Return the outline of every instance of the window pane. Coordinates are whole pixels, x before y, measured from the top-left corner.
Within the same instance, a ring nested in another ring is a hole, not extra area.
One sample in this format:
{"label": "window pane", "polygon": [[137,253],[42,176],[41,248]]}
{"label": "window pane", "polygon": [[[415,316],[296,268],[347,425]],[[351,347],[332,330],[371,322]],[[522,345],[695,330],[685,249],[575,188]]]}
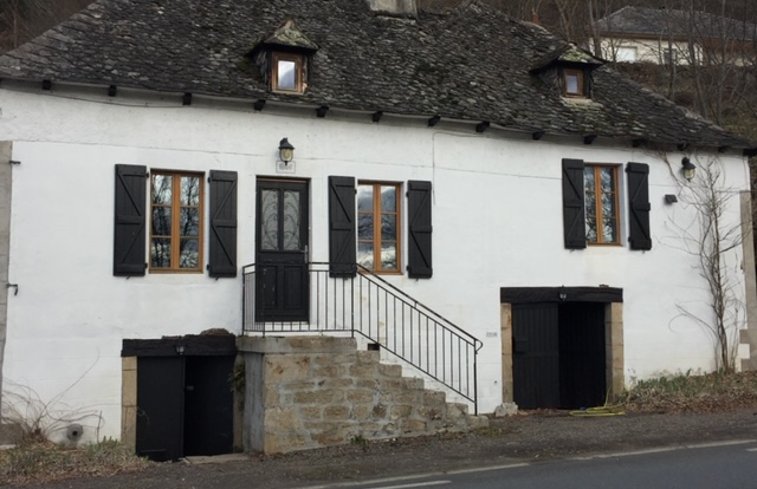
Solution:
{"label": "window pane", "polygon": [[277,88],[283,90],[296,90],[296,64],[294,61],[286,60],[278,60],[278,81]]}
{"label": "window pane", "polygon": [[373,214],[368,214],[360,213],[358,219],[358,238],[362,240],[373,240],[374,218]]}
{"label": "window pane", "polygon": [[264,250],[278,250],[278,192],[274,190],[263,190],[261,194],[261,217],[262,221],[261,230],[261,248]]}
{"label": "window pane", "polygon": [[393,270],[397,270],[397,263],[396,242],[382,242],[381,255],[381,268],[386,271]]}
{"label": "window pane", "polygon": [[615,172],[613,168],[607,167],[600,168],[601,182],[601,202],[603,218],[602,226],[603,240],[605,242],[611,243],[616,241],[617,233],[617,228],[615,188]]}
{"label": "window pane", "polygon": [[396,228],[396,214],[382,214],[382,221],[381,240],[396,241],[397,237]]}
{"label": "window pane", "polygon": [[153,207],[152,212],[152,234],[158,236],[170,236],[171,232],[171,209],[168,207]]}
{"label": "window pane", "polygon": [[373,185],[359,185],[358,188],[357,201],[358,199],[358,212],[373,212]]}
{"label": "window pane", "polygon": [[183,237],[195,237],[199,236],[199,224],[200,220],[198,208],[181,208],[180,225],[180,235]]}
{"label": "window pane", "polygon": [[374,265],[373,254],[374,250],[372,242],[359,241],[358,245],[357,258],[357,263],[367,268],[372,270]]}
{"label": "window pane", "polygon": [[171,262],[170,258],[171,246],[171,240],[162,238],[158,239],[153,239],[151,243],[151,267],[156,268],[170,268]]}
{"label": "window pane", "polygon": [[172,200],[172,176],[168,175],[153,174],[151,180],[151,184],[152,204],[166,204],[170,205]]}
{"label": "window pane", "polygon": [[181,205],[188,206],[198,206],[199,204],[200,178],[197,176],[181,176]]}
{"label": "window pane", "polygon": [[566,92],[569,94],[579,94],[579,75],[572,73],[565,73]]}
{"label": "window pane", "polygon": [[396,187],[392,186],[383,186],[381,191],[382,207],[382,211],[387,212],[392,212],[396,211]]}
{"label": "window pane", "polygon": [[180,268],[197,268],[199,261],[199,244],[197,239],[182,239],[180,243],[180,262],[179,264]]}
{"label": "window pane", "polygon": [[586,240],[593,243],[597,242],[597,227],[596,204],[595,178],[594,167],[586,166],[584,170],[584,200],[585,208],[586,230]]}
{"label": "window pane", "polygon": [[284,191],[284,224],[283,228],[284,250],[300,250],[300,193],[293,191]]}

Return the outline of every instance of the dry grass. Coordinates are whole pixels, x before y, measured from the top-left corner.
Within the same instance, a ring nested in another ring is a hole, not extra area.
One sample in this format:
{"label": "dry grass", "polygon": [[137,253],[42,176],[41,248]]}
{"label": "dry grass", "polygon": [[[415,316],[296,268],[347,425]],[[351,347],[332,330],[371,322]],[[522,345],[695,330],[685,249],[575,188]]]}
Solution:
{"label": "dry grass", "polygon": [[736,374],[716,373],[704,375],[684,375],[641,381],[632,389],[626,393],[622,400],[628,410],[640,412],[712,412],[747,407],[757,406],[757,372],[745,372]]}
{"label": "dry grass", "polygon": [[0,487],[6,484],[15,485],[55,481],[71,477],[94,476],[107,476],[122,472],[143,470],[150,463],[134,455],[130,449],[116,441],[106,440],[97,444],[74,449],[69,449],[47,442],[25,442],[14,448],[0,451]]}

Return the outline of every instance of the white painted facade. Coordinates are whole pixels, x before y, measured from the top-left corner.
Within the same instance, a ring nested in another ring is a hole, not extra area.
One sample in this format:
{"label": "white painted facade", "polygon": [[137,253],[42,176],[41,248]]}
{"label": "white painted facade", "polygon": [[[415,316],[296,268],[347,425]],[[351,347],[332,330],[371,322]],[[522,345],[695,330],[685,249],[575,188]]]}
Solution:
{"label": "white painted facade", "polygon": [[[671,59],[678,65],[690,65],[691,55],[688,44],[684,41],[668,41],[668,39],[614,38],[601,38],[602,58],[619,62],[639,63],[643,62],[657,64],[670,64]],[[700,46],[696,46],[695,50],[698,60],[701,60],[702,52]]]}
{"label": "white painted facade", "polygon": [[[529,136],[492,129],[477,135],[471,125],[444,123],[429,129],[423,120],[385,117],[376,125],[367,114],[331,113],[318,120],[312,110],[269,107],[259,113],[246,106],[195,99],[193,106],[183,107],[178,96],[159,98],[133,94],[111,98],[72,89],[47,92],[7,85],[0,92],[0,140],[13,141],[13,188],[9,280],[20,285],[18,296],[8,296],[8,326],[4,373],[5,385],[29,386],[44,400],[59,399],[52,408],[67,412],[94,412],[102,415],[98,430],[89,429],[89,437],[120,436],[122,340],[198,333],[212,327],[242,333],[241,278],[215,280],[204,274],[151,274],[126,279],[112,276],[114,176],[115,164],[145,165],[149,168],[194,171],[226,170],[238,172],[238,265],[254,262],[255,177],[276,175],[277,143],[284,136],[296,146],[293,177],[310,180],[310,259],[328,262],[327,178],[332,175],[398,182],[420,179],[433,181],[433,232],[434,276],[427,281],[392,275],[385,278],[484,341],[479,360],[479,410],[490,413],[502,401],[499,287],[607,285],[624,289],[625,376],[628,382],[664,373],[714,369],[713,343],[707,331],[680,314],[679,305],[707,315],[707,292],[697,270],[696,256],[682,252],[678,226],[693,221],[694,211],[683,202],[665,206],[664,194],[686,194],[670,174],[679,170],[682,153],[667,153],[670,168],[656,152],[599,141],[585,146],[579,138],[532,141]],[[624,165],[628,162],[649,163],[653,249],[644,253],[628,249],[627,202],[621,195],[622,246],[596,246],[574,252],[563,247],[561,160],[565,158]],[[749,190],[749,169],[744,158],[731,155],[692,155],[720,158],[732,193]],[[740,253],[728,267],[742,297],[744,289]],[[739,224],[739,201],[736,195],[726,216],[731,224]],[[99,423],[91,418],[84,424],[94,428]]]}

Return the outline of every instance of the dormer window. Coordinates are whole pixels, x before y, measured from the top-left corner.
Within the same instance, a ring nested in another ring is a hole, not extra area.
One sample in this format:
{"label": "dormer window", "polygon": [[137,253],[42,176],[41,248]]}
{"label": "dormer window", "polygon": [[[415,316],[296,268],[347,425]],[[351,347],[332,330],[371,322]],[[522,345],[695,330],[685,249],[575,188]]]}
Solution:
{"label": "dormer window", "polygon": [[275,92],[281,92],[304,93],[304,61],[302,55],[286,53],[274,52],[272,54],[271,67],[272,71],[271,76],[271,89]]}
{"label": "dormer window", "polygon": [[270,91],[283,94],[303,94],[307,88],[308,67],[314,54],[318,51],[318,46],[304,35],[291,19],[286,21],[272,33],[261,40],[248,55],[260,69]]}
{"label": "dormer window", "polygon": [[563,95],[567,97],[586,97],[585,84],[584,80],[585,76],[584,71],[580,69],[566,68],[562,70],[563,91]]}
{"label": "dormer window", "polygon": [[539,76],[548,86],[554,87],[556,93],[567,99],[590,99],[592,88],[592,73],[604,63],[604,61],[583,50],[572,44],[566,44],[550,52],[537,62],[530,71],[531,74]]}

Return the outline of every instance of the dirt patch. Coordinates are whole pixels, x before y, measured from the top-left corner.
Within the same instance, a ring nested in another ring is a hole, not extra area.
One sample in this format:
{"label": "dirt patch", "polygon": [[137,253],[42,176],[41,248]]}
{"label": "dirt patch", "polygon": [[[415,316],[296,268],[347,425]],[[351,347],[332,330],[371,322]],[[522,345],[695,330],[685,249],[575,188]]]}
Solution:
{"label": "dirt patch", "polygon": [[620,417],[574,418],[565,412],[540,412],[493,420],[489,428],[466,434],[450,434],[427,437],[355,444],[279,456],[251,456],[247,461],[197,466],[179,462],[153,465],[138,473],[119,474],[108,478],[77,478],[58,483],[30,486],[60,489],[104,489],[130,487],[145,489],[164,489],[168,487],[183,487],[231,489],[249,488],[252,480],[257,488],[275,489],[323,483],[390,477],[421,472],[435,472],[488,465],[559,458],[608,452],[732,439],[757,438],[757,403],[746,409],[715,413],[699,413],[653,414],[633,413]]}

